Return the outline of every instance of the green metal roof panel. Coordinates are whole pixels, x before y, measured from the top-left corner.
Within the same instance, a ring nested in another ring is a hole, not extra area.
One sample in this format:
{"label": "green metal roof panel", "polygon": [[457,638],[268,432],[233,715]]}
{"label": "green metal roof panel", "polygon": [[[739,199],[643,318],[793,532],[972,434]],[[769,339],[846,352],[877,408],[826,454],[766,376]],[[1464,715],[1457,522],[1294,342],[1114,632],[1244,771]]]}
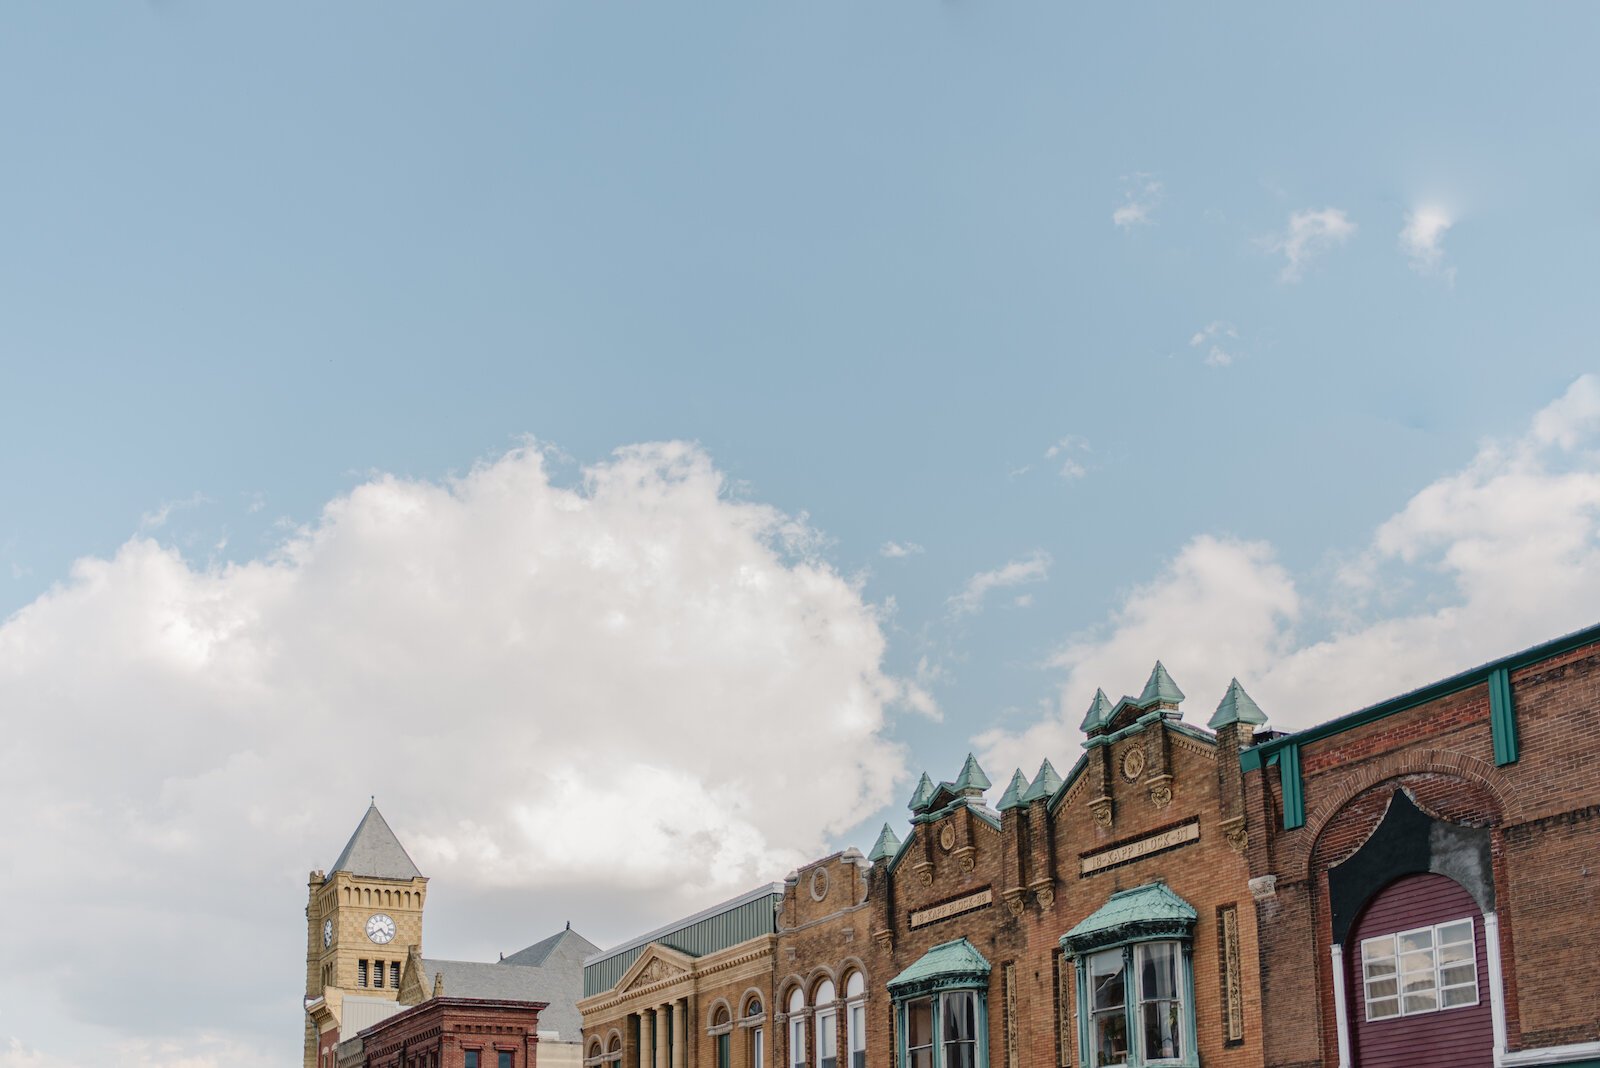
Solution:
{"label": "green metal roof panel", "polygon": [[1260,725],[1267,723],[1267,717],[1257,704],[1245,691],[1237,679],[1233,677],[1225,694],[1208,724],[1209,729],[1216,730],[1224,726],[1237,723]]}
{"label": "green metal roof panel", "polygon": [[992,784],[990,780],[980,767],[973,754],[969,752],[956,781],[951,785],[953,790],[958,793],[969,791],[981,792],[988,789]]}
{"label": "green metal roof panel", "polygon": [[1095,695],[1080,727],[1086,733],[1106,726],[1110,721],[1112,710],[1112,704],[1102,688],[1097,688]]}
{"label": "green metal roof panel", "polygon": [[1139,698],[1139,705],[1146,705],[1158,702],[1176,704],[1181,703],[1185,696],[1172,679],[1162,663],[1158,660]]}
{"label": "green metal roof panel", "polygon": [[1160,881],[1113,893],[1105,904],[1062,936],[1061,945],[1070,952],[1079,953],[1121,943],[1137,938],[1185,935],[1190,932],[1197,918],[1196,910]]}
{"label": "green metal roof panel", "polygon": [[963,937],[933,947],[888,983],[887,989],[896,997],[952,987],[985,985],[991,970],[990,964],[970,941]]}
{"label": "green metal roof panel", "polygon": [[584,995],[588,996],[612,989],[649,945],[656,943],[699,957],[776,931],[776,913],[783,896],[782,883],[765,886],[636,938],[612,949],[586,958],[584,964]]}
{"label": "green metal roof panel", "polygon": [[1028,780],[1019,767],[1015,772],[1008,786],[997,804],[998,811],[1003,812],[1009,809],[1019,807],[1023,804],[1022,796],[1028,789]]}
{"label": "green metal roof panel", "polygon": [[885,823],[878,837],[867,858],[869,862],[875,862],[881,859],[891,858],[898,852],[901,843],[892,830],[889,824]]}
{"label": "green metal roof panel", "polygon": [[1062,780],[1047,757],[1042,763],[1033,783],[1024,794],[1022,799],[1026,804],[1036,800],[1049,798],[1062,786]]}
{"label": "green metal roof panel", "polygon": [[919,813],[924,810],[933,799],[935,788],[927,773],[923,772],[908,806],[913,813]]}

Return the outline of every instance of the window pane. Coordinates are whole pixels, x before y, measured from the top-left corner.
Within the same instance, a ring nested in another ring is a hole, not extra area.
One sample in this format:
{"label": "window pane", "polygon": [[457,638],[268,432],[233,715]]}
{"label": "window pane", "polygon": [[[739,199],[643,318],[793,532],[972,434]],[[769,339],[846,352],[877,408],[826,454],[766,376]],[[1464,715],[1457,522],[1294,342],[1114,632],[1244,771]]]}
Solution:
{"label": "window pane", "polygon": [[1433,954],[1429,951],[1407,953],[1401,957],[1401,969],[1408,979],[1413,975],[1424,974],[1431,976],[1434,965]]}
{"label": "window pane", "polygon": [[1424,994],[1413,995],[1408,993],[1403,999],[1404,1010],[1406,1014],[1431,1011],[1437,1009],[1437,1001],[1435,996],[1431,991]]}
{"label": "window pane", "polygon": [[1125,1064],[1128,1050],[1126,1018],[1121,1008],[1111,1012],[1095,1013],[1093,1019],[1092,1052],[1097,1066]]}
{"label": "window pane", "polygon": [[1392,959],[1395,955],[1394,940],[1392,936],[1383,936],[1383,937],[1364,940],[1362,944],[1363,959],[1369,961],[1384,959]]}
{"label": "window pane", "polygon": [[909,1050],[910,1068],[932,1068],[932,1046],[927,1046]]}
{"label": "window pane", "polygon": [[908,1039],[908,1046],[913,1047],[932,1046],[931,999],[920,999],[908,1003],[906,1008]]}
{"label": "window pane", "polygon": [[1158,943],[1139,947],[1141,984],[1140,994],[1141,1000],[1173,999],[1177,998],[1177,974],[1178,956],[1176,943]]}
{"label": "window pane", "polygon": [[848,1033],[849,1047],[852,1053],[864,1050],[865,1042],[865,1011],[864,1006],[859,1004],[851,1007],[849,1011],[848,1024]]}
{"label": "window pane", "polygon": [[1455,945],[1441,947],[1438,954],[1441,965],[1447,965],[1462,962],[1471,962],[1475,959],[1474,948],[1469,942]]}
{"label": "window pane", "polygon": [[1470,963],[1441,968],[1440,977],[1441,984],[1446,986],[1475,985],[1475,967]]}
{"label": "window pane", "polygon": [[1431,929],[1409,932],[1399,935],[1399,949],[1402,954],[1419,950],[1431,949],[1433,945],[1433,933]]}
{"label": "window pane", "polygon": [[1399,1012],[1398,998],[1387,998],[1379,1000],[1369,1000],[1367,1007],[1367,1019],[1379,1019],[1397,1016]]}
{"label": "window pane", "polygon": [[1089,975],[1091,1007],[1096,1011],[1121,1007],[1125,1002],[1124,977],[1124,961],[1120,949],[1092,956],[1089,961],[1090,971]]}
{"label": "window pane", "polygon": [[1459,987],[1443,991],[1443,1006],[1447,1008],[1476,1004],[1478,999],[1476,985]]}
{"label": "window pane", "polygon": [[1175,1001],[1151,1001],[1143,1004],[1144,1046],[1147,1059],[1173,1059],[1182,1056],[1179,1022],[1179,1004]]}
{"label": "window pane", "polygon": [[479,1068],[479,1051],[466,1051],[464,1055],[464,1068]]}
{"label": "window pane", "polygon": [[513,1062],[513,1054],[509,1051],[499,1051],[498,1056],[498,1068],[512,1068]]}
{"label": "window pane", "polygon": [[723,1034],[716,1036],[716,1055],[718,1068],[731,1068],[731,1034]]}
{"label": "window pane", "polygon": [[1368,961],[1364,963],[1366,977],[1372,978],[1394,974],[1396,967],[1396,961],[1392,958]]}
{"label": "window pane", "polygon": [[764,1028],[755,1028],[752,1032],[752,1068],[765,1068],[764,1043]]}
{"label": "window pane", "polygon": [[945,1041],[968,1041],[976,1039],[976,994],[969,992],[944,994],[943,1011],[943,1026]]}
{"label": "window pane", "polygon": [[1376,998],[1393,997],[1398,995],[1397,981],[1391,978],[1369,982],[1367,986],[1367,998],[1371,1000]]}
{"label": "window pane", "polygon": [[1471,943],[1473,936],[1473,924],[1471,920],[1467,920],[1443,925],[1438,928],[1438,940],[1440,944],[1453,943]]}

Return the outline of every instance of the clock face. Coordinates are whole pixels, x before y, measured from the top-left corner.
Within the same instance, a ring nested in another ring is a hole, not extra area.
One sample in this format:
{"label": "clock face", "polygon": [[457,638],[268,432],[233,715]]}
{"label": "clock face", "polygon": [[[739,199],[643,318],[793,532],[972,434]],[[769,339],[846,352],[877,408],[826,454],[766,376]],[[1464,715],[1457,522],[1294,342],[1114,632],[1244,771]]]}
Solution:
{"label": "clock face", "polygon": [[331,947],[333,939],[334,929],[333,920],[330,918],[324,921],[322,932],[323,943],[325,948]]}
{"label": "clock face", "polygon": [[378,944],[386,944],[392,940],[397,932],[394,920],[386,914],[378,913],[369,918],[366,924],[365,931],[371,941]]}

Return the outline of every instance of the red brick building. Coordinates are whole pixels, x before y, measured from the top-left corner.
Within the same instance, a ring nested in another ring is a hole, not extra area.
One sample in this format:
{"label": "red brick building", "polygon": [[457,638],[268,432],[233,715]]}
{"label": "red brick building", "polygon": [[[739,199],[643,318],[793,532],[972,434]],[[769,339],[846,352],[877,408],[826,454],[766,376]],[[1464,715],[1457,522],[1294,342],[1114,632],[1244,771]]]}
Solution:
{"label": "red brick building", "polygon": [[1248,819],[1271,833],[1252,836],[1248,851],[1261,931],[1266,1064],[1275,1068],[1316,1065],[1409,1066],[1600,1065],[1600,736],[1600,627],[1510,656],[1303,732],[1266,739],[1243,753]]}
{"label": "red brick building", "polygon": [[360,1032],[357,1041],[340,1044],[339,1068],[537,1068],[538,1018],[546,1003],[440,996],[414,1006]]}
{"label": "red brick building", "polygon": [[971,757],[952,782],[919,782],[904,843],[887,826],[867,857],[852,849],[803,866],[783,881],[591,958],[585,963],[584,1034],[587,1068],[1252,1068],[1600,1065],[1600,730],[1600,627],[1511,656],[1294,735],[1263,730],[1267,716],[1234,681],[1203,729],[1181,718],[1182,693],[1159,663],[1138,698],[1096,696],[1083,722],[1085,752],[1063,779],[1047,761],[1030,781],[1018,770],[992,810],[984,799],[990,782]]}

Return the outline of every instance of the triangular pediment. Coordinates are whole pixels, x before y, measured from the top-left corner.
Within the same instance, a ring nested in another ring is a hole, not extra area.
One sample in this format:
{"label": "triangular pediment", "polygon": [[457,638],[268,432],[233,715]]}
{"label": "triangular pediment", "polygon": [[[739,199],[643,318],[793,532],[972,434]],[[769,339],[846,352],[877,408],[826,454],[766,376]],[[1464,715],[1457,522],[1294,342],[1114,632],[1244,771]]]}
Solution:
{"label": "triangular pediment", "polygon": [[624,974],[615,989],[623,992],[652,985],[688,974],[693,971],[695,964],[693,957],[657,943],[650,943]]}

